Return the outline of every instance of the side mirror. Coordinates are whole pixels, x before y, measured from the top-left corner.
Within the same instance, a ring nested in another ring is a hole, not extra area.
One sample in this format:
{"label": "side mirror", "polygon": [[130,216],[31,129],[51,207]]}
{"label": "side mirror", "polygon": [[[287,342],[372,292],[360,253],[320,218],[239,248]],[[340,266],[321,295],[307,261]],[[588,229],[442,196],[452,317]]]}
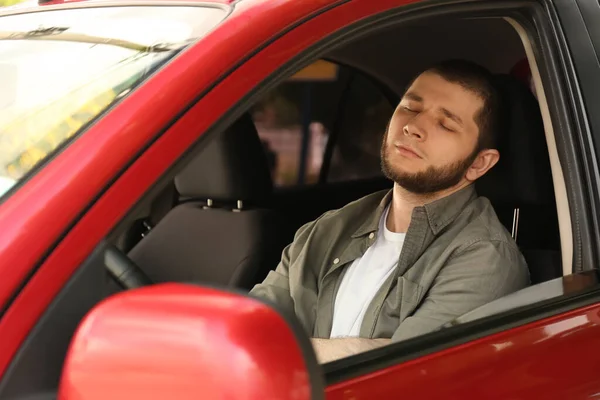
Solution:
{"label": "side mirror", "polygon": [[272,308],[258,300],[246,296],[204,287],[182,284],[162,284],[124,292],[103,301],[87,315],[75,334],[66,359],[58,394],[58,400],[105,400],[262,399],[324,399],[323,375],[309,339],[295,320],[289,321]]}

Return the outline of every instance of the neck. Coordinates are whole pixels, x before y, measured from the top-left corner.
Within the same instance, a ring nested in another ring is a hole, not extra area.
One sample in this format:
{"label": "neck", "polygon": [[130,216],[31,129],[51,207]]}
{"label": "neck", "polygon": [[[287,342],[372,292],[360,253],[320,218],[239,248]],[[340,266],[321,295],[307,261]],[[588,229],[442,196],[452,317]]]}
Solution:
{"label": "neck", "polygon": [[409,226],[411,221],[412,213],[415,207],[419,207],[448,196],[468,186],[470,182],[464,181],[451,188],[434,193],[422,194],[417,194],[409,192],[397,184],[394,184],[392,199],[386,223],[387,229],[393,232],[403,233],[407,232]]}

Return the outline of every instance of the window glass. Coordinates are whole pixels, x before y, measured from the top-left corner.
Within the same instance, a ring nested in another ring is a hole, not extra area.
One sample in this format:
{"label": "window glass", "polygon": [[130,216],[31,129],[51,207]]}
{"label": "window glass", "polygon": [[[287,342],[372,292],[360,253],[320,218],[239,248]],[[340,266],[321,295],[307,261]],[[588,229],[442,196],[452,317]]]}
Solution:
{"label": "window glass", "polygon": [[281,187],[315,183],[318,181],[327,142],[335,120],[339,99],[344,83],[344,72],[335,64],[323,60],[319,60],[300,71],[266,95],[256,104],[252,112],[253,118],[259,134],[263,142],[272,166],[273,176],[275,184]]}
{"label": "window glass", "polygon": [[300,71],[261,99],[252,110],[253,118],[271,164],[274,181],[277,186],[284,187],[317,183],[320,176],[327,144],[334,129],[338,130],[332,161],[327,176],[327,181],[341,181],[380,176],[379,155],[382,135],[393,112],[394,108],[378,88],[366,78],[348,68],[323,60],[319,60]]}
{"label": "window glass", "polygon": [[327,176],[327,181],[331,182],[370,178],[382,175],[380,164],[380,148],[384,133],[395,108],[378,88],[367,78],[359,74],[354,74],[341,111],[342,113],[339,134],[335,144],[330,167]]}
{"label": "window glass", "polygon": [[189,7],[132,6],[128,7],[101,7],[28,13],[0,17],[0,136],[0,196],[8,190],[38,163],[121,96],[192,41],[203,35],[225,17],[225,11],[219,8]]}

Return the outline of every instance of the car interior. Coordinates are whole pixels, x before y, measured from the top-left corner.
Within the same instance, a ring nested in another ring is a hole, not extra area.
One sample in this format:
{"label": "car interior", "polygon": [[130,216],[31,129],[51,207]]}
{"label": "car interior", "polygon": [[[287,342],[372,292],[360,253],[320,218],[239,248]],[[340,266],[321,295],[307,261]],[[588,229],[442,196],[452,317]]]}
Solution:
{"label": "car interior", "polygon": [[[499,18],[445,18],[384,29],[317,57],[340,66],[340,79],[323,89],[313,88],[313,96],[329,96],[327,115],[320,120],[329,132],[316,182],[281,185],[275,181],[254,110],[250,109],[227,129],[200,141],[201,151],[187,154],[183,168],[171,171],[164,181],[139,203],[82,267],[48,310],[23,347],[0,386],[0,398],[21,398],[34,394],[50,399],[56,392],[61,366],[72,334],[81,318],[101,299],[128,286],[117,283],[106,271],[104,254],[109,247],[126,254],[149,282],[191,282],[246,290],[250,289],[276,267],[284,247],[291,242],[296,229],[322,214],[378,190],[390,189],[393,185],[379,173],[378,150],[383,132],[381,124],[361,130],[373,116],[365,112],[355,119],[364,99],[377,92],[377,101],[388,102],[380,109],[382,122],[390,117],[406,86],[413,76],[435,62],[451,58],[461,58],[474,61],[494,71],[503,99],[503,133],[499,139],[500,163],[476,183],[478,194],[489,198],[502,222],[515,239],[529,264],[532,285],[571,273],[572,238],[566,192],[551,125],[544,115],[548,108],[527,36],[511,20]],[[375,131],[364,145],[365,132]],[[358,166],[357,174],[342,173]]]}

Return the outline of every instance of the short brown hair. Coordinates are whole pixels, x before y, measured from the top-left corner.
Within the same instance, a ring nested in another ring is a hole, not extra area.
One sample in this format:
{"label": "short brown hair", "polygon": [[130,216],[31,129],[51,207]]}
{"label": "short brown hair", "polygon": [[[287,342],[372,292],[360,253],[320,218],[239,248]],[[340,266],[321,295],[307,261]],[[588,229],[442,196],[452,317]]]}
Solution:
{"label": "short brown hair", "polygon": [[483,105],[475,117],[475,121],[479,128],[478,146],[477,150],[479,151],[484,149],[495,148],[499,125],[500,102],[499,95],[494,84],[494,77],[492,73],[483,67],[473,62],[455,59],[440,62],[425,70],[424,72],[433,72],[449,82],[458,84],[467,90],[475,94],[483,100]]}

